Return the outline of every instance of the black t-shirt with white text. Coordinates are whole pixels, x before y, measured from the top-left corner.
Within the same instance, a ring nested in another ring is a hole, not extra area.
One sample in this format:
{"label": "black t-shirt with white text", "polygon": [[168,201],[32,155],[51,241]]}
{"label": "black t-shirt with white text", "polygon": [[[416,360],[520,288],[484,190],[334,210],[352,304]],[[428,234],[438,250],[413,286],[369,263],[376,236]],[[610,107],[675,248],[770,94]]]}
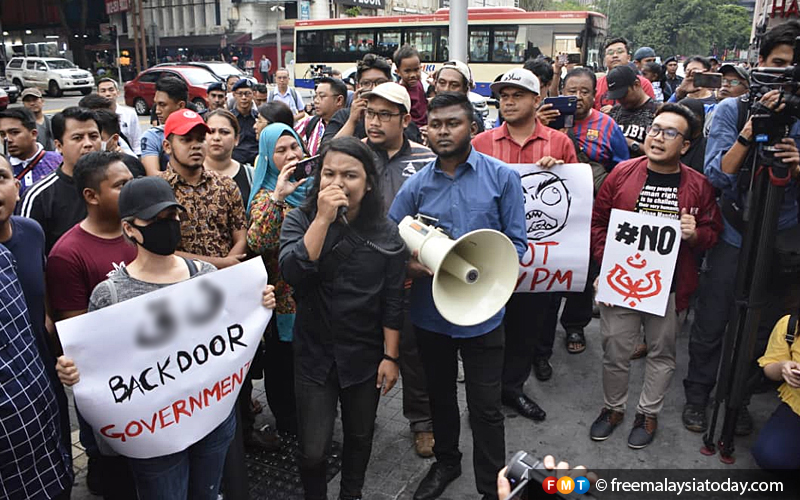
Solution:
{"label": "black t-shirt with white text", "polygon": [[[637,212],[678,220],[680,219],[680,210],[678,198],[678,193],[681,177],[681,173],[662,174],[648,169],[647,179],[640,193],[636,203],[635,211]],[[673,276],[671,287],[671,291],[675,291],[676,287],[677,271]]]}
{"label": "black t-shirt with white text", "polygon": [[619,126],[626,138],[634,140],[641,145],[638,151],[631,151],[631,157],[643,155],[643,145],[645,140],[647,128],[651,125],[654,119],[658,104],[651,98],[638,108],[631,110],[625,109],[619,104],[614,105],[609,114]]}

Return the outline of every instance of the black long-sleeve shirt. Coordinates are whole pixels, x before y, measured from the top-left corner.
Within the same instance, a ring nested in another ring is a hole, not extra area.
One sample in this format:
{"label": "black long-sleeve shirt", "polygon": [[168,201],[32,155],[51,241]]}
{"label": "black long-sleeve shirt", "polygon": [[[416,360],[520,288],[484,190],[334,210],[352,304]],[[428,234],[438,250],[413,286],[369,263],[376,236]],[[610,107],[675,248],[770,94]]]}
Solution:
{"label": "black long-sleeve shirt", "polygon": [[[294,346],[296,365],[299,374],[320,384],[324,383],[331,369],[335,367],[342,389],[360,383],[376,375],[384,350],[383,328],[400,330],[403,323],[403,290],[406,262],[406,253],[388,257],[365,245],[349,235],[351,230],[337,221],[329,227],[319,260],[310,261],[303,238],[313,219],[301,209],[287,213],[281,232],[279,264],[285,280],[293,287],[297,308],[294,333]],[[387,250],[395,250],[404,246],[396,226],[387,219],[381,226],[370,230],[357,230],[360,236]]]}

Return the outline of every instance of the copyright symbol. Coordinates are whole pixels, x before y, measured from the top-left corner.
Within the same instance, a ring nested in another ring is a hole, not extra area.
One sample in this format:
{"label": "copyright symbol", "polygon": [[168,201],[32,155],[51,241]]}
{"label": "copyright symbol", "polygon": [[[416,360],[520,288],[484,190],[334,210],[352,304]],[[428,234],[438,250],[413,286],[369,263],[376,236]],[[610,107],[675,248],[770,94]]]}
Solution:
{"label": "copyright symbol", "polygon": [[607,484],[606,480],[602,479],[598,479],[594,487],[598,490],[596,491],[602,492],[606,490]]}

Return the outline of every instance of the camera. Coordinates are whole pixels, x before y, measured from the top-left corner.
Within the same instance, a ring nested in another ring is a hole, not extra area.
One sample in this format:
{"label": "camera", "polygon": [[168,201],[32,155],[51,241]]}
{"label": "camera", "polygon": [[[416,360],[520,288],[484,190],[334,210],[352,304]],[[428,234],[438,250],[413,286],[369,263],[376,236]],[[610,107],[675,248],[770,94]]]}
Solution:
{"label": "camera", "polygon": [[317,64],[315,65],[310,65],[308,70],[312,79],[316,82],[320,79],[324,77],[332,77],[333,68],[331,66],[327,66],[323,64]]}
{"label": "camera", "polygon": [[511,493],[505,500],[517,499],[522,500],[556,499],[567,500],[591,500],[596,498],[590,493],[583,494],[571,493],[546,493],[542,485],[545,481],[557,475],[555,471],[545,469],[543,462],[524,451],[518,451],[507,464],[506,476],[511,486]]}

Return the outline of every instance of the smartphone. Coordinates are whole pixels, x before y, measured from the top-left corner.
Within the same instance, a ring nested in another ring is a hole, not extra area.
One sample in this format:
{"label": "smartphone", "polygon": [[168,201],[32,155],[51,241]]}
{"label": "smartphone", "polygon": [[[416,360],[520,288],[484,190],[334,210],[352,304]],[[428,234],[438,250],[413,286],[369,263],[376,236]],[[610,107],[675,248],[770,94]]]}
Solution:
{"label": "smartphone", "polygon": [[562,64],[563,65],[568,63],[568,55],[566,54],[559,54],[558,58],[561,65]]}
{"label": "smartphone", "polygon": [[710,88],[720,88],[722,85],[722,73],[708,73],[704,72],[702,73],[695,73],[693,78],[695,87]]}
{"label": "smartphone", "polygon": [[567,63],[570,64],[574,64],[579,65],[581,62],[581,54],[579,53],[569,53],[567,56]]}
{"label": "smartphone", "polygon": [[574,118],[577,108],[577,96],[559,96],[545,98],[543,104],[552,104],[552,109],[559,110],[561,114],[552,122],[548,124],[548,127],[555,129],[570,128],[574,125]]}
{"label": "smartphone", "polygon": [[305,159],[298,162],[293,173],[292,180],[295,182],[299,181],[312,175],[317,168],[319,163],[319,154]]}

